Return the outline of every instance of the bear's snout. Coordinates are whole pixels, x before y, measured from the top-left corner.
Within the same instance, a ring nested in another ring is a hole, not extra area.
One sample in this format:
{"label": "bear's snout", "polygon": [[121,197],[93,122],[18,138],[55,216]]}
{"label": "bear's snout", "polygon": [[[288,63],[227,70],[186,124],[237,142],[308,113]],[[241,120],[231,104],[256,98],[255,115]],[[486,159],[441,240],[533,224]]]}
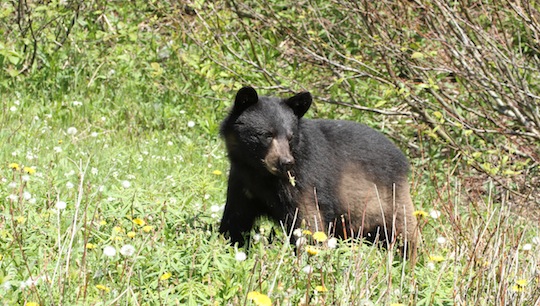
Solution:
{"label": "bear's snout", "polygon": [[274,138],[269,146],[268,151],[263,161],[266,168],[269,172],[275,175],[286,175],[287,171],[291,170],[294,165],[295,161],[292,155],[288,141],[285,139]]}

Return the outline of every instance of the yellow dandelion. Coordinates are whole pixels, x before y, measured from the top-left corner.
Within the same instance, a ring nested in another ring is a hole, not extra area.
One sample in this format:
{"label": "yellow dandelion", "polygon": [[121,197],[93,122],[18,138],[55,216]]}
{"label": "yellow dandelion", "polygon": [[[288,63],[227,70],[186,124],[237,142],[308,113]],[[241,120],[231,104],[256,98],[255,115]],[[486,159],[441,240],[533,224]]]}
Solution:
{"label": "yellow dandelion", "polygon": [[421,210],[417,210],[413,212],[413,215],[418,218],[426,218],[429,214],[425,211]]}
{"label": "yellow dandelion", "polygon": [[527,287],[528,281],[524,279],[520,279],[518,280],[517,280],[515,285],[512,286],[512,290],[516,292],[521,292],[525,291],[525,289],[526,285]]}
{"label": "yellow dandelion", "polygon": [[147,223],[142,219],[138,218],[135,218],[131,221],[134,223],[139,226],[143,226]]}
{"label": "yellow dandelion", "polygon": [[38,306],[40,305],[36,302],[28,302],[27,301],[26,306]]}
{"label": "yellow dandelion", "polygon": [[107,224],[108,223],[104,220],[102,220],[98,223],[101,225],[102,225],[102,226]]}
{"label": "yellow dandelion", "polygon": [[111,289],[101,284],[97,284],[99,285],[96,285],[96,288],[101,291],[107,292],[111,291],[109,290]]}
{"label": "yellow dandelion", "polygon": [[117,236],[113,238],[115,239],[113,240],[118,241],[122,241],[123,239],[123,237]]}
{"label": "yellow dandelion", "polygon": [[136,235],[136,233],[132,231],[131,231],[127,233],[127,236],[130,238],[134,238]]}
{"label": "yellow dandelion", "polygon": [[153,226],[148,225],[146,226],[145,226],[141,229],[145,232],[148,233],[152,231],[153,230]]}
{"label": "yellow dandelion", "polygon": [[15,163],[11,163],[7,166],[11,169],[16,171],[20,170],[20,168],[19,164]]}
{"label": "yellow dandelion", "polygon": [[308,230],[304,230],[303,229],[302,234],[307,236],[312,235],[312,232]]}
{"label": "yellow dandelion", "polygon": [[312,246],[306,246],[306,250],[308,254],[313,256],[318,254],[320,251],[321,250],[316,247]]}
{"label": "yellow dandelion", "polygon": [[315,289],[318,292],[326,292],[329,290],[323,285],[318,285],[320,286],[316,286]]}
{"label": "yellow dandelion", "polygon": [[313,235],[312,236],[315,241],[320,242],[325,242],[327,239],[327,235],[323,232],[318,231],[318,232],[313,233]]}
{"label": "yellow dandelion", "polygon": [[251,300],[258,306],[271,306],[272,304],[271,300],[267,295],[254,291],[248,293],[247,298]]}
{"label": "yellow dandelion", "polygon": [[435,262],[441,262],[445,260],[446,259],[442,256],[438,255],[429,255],[428,257],[430,261]]}
{"label": "yellow dandelion", "polygon": [[24,166],[23,171],[26,173],[30,175],[31,175],[35,174],[36,170],[33,168],[29,167],[25,167]]}
{"label": "yellow dandelion", "polygon": [[95,249],[96,247],[96,245],[92,243],[87,243],[86,245],[86,249]]}
{"label": "yellow dandelion", "polygon": [[215,175],[220,176],[218,175],[222,175],[222,171],[218,170],[214,170],[212,173]]}
{"label": "yellow dandelion", "polygon": [[121,233],[124,232],[124,229],[119,226],[115,226],[114,228],[113,226],[113,231],[117,233]]}
{"label": "yellow dandelion", "polygon": [[17,223],[21,224],[25,223],[26,219],[24,216],[20,216],[16,218]]}
{"label": "yellow dandelion", "polygon": [[164,281],[170,278],[173,275],[169,272],[165,272],[167,273],[162,274],[159,279],[161,280],[159,281]]}

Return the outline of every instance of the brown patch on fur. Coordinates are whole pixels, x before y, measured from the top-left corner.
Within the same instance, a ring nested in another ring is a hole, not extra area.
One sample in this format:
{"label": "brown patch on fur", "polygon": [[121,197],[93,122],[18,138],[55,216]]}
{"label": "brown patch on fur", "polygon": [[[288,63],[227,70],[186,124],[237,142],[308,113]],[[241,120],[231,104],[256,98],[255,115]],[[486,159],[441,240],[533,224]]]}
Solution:
{"label": "brown patch on fur", "polygon": [[272,140],[267,153],[263,161],[265,166],[269,172],[275,175],[280,174],[280,164],[282,160],[290,160],[295,161],[291,153],[288,141],[284,139],[280,140],[276,138],[272,139]]}
{"label": "brown patch on fur", "polygon": [[322,231],[326,232],[328,228],[325,228],[326,222],[320,212],[318,206],[318,201],[316,197],[316,189],[308,189],[303,191],[298,201],[298,210],[299,222],[296,227],[300,227],[300,224],[304,224],[306,229],[313,231]]}
{"label": "brown patch on fur", "polygon": [[[406,177],[395,179],[395,183],[389,187],[380,183],[370,174],[365,172],[360,166],[353,164],[345,167],[338,185],[338,194],[341,206],[340,213],[345,217],[346,233],[349,237],[359,237],[375,238],[367,236],[379,233],[379,239],[392,243],[398,239],[406,239],[409,256],[415,257],[416,248],[417,222],[413,215],[414,207],[410,196],[409,185]],[[335,233],[339,235],[345,235],[342,233]]]}

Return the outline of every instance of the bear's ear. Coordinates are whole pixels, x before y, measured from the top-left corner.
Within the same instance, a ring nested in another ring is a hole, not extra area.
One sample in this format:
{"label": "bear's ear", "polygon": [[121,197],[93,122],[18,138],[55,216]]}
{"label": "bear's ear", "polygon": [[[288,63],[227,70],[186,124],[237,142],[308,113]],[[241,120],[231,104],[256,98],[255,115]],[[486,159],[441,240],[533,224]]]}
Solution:
{"label": "bear's ear", "polygon": [[241,112],[243,111],[250,106],[256,104],[258,101],[258,95],[255,89],[251,87],[247,86],[242,88],[241,88],[236,95],[236,96],[233,108],[235,112]]}
{"label": "bear's ear", "polygon": [[295,115],[299,118],[301,118],[307,111],[311,105],[312,101],[312,97],[310,93],[308,92],[301,92],[286,100],[285,103],[290,107],[291,107]]}

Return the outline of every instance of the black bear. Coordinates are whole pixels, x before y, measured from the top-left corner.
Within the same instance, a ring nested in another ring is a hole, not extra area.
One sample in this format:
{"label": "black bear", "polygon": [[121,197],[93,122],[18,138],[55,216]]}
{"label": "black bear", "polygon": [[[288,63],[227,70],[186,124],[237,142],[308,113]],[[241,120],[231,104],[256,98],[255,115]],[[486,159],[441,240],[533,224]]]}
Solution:
{"label": "black bear", "polygon": [[348,121],[313,119],[302,118],[312,103],[310,92],[303,92],[286,99],[270,97],[260,97],[252,87],[244,87],[238,91],[231,111],[222,123],[220,132],[225,141],[230,161],[230,172],[225,209],[220,226],[220,232],[229,235],[232,243],[243,244],[257,217],[265,216],[284,225],[290,230],[303,224],[313,231],[323,231],[339,237],[348,238],[362,237],[370,241],[394,242],[401,237],[402,246],[414,252],[416,239],[417,222],[413,214],[414,207],[409,192],[408,175],[409,167],[407,159],[399,149],[382,134],[364,125]]}

